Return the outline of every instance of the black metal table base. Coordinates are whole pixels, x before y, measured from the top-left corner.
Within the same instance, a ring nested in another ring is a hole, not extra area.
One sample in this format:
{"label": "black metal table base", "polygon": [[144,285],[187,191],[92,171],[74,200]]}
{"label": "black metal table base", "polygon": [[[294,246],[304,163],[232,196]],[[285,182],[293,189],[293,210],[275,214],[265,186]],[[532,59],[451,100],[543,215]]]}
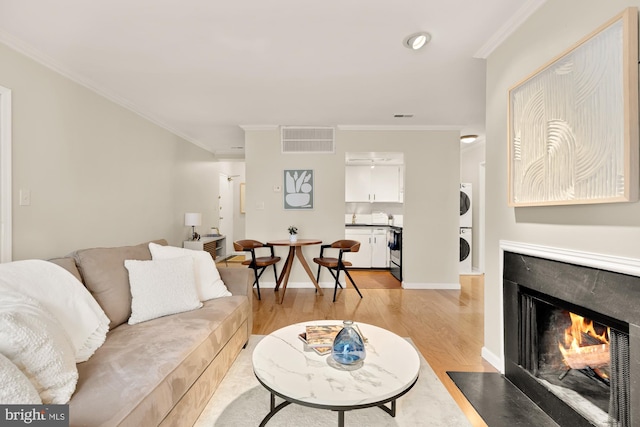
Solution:
{"label": "black metal table base", "polygon": [[[270,393],[270,411],[264,418],[260,423],[260,427],[265,427],[269,420],[281,410],[292,403],[291,401],[284,400],[276,406],[275,401],[276,396],[274,393]],[[396,400],[392,400],[390,409],[384,403],[376,406],[381,409],[387,413],[392,417],[396,417]],[[338,427],[344,427],[345,424],[344,417],[345,412],[350,410],[361,409],[357,407],[352,408],[342,409],[332,409],[338,413]]]}

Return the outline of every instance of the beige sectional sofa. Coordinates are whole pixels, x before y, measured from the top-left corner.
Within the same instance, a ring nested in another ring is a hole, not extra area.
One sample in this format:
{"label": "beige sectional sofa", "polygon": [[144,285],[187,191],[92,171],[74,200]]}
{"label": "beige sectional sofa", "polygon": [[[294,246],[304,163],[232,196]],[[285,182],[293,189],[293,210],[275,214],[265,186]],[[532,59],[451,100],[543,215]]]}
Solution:
{"label": "beige sectional sofa", "polygon": [[[150,260],[151,256],[147,242],[139,245],[113,248],[98,248],[79,250],[69,256],[50,260],[65,268],[81,280],[103,309],[110,320],[110,329],[104,343],[89,360],[77,365],[79,378],[75,392],[70,401],[70,426],[188,426],[194,423],[231,365],[248,340],[252,330],[252,283],[247,269],[233,268],[219,268],[220,275],[232,296],[205,301],[202,308],[177,314],[173,314],[133,325],[126,324],[131,311],[131,296],[124,260]],[[155,242],[166,245],[166,241]]]}

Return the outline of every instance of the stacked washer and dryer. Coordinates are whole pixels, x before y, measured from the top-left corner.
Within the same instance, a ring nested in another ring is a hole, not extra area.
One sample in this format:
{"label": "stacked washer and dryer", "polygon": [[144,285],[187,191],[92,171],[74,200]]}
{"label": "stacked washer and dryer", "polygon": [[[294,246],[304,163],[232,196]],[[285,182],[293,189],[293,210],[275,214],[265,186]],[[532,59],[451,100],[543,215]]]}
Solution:
{"label": "stacked washer and dryer", "polygon": [[469,183],[460,183],[460,259],[459,272],[462,274],[472,273],[472,185]]}

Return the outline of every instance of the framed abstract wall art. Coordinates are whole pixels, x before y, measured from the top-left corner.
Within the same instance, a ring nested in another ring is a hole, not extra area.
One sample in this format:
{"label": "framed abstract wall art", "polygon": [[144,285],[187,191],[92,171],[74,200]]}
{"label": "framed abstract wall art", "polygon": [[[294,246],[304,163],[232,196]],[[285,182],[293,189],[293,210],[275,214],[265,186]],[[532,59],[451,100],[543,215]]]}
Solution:
{"label": "framed abstract wall art", "polygon": [[636,8],[628,8],[568,50],[511,88],[508,94],[508,202],[510,206],[530,206],[605,203],[634,201],[638,200],[638,127],[638,12]]}
{"label": "framed abstract wall art", "polygon": [[295,170],[284,170],[284,210],[308,210],[313,209],[314,203],[314,174],[312,169],[299,169]]}

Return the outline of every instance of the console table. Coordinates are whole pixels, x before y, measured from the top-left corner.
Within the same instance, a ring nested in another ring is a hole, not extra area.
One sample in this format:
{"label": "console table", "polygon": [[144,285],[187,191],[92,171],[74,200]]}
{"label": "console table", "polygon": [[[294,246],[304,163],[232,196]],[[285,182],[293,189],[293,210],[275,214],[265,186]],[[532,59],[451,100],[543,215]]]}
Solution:
{"label": "console table", "polygon": [[202,250],[210,253],[213,259],[215,260],[219,257],[224,258],[226,255],[226,236],[218,236],[216,237],[201,237],[201,239],[196,241],[191,241],[191,240],[183,242],[183,247],[187,249]]}

